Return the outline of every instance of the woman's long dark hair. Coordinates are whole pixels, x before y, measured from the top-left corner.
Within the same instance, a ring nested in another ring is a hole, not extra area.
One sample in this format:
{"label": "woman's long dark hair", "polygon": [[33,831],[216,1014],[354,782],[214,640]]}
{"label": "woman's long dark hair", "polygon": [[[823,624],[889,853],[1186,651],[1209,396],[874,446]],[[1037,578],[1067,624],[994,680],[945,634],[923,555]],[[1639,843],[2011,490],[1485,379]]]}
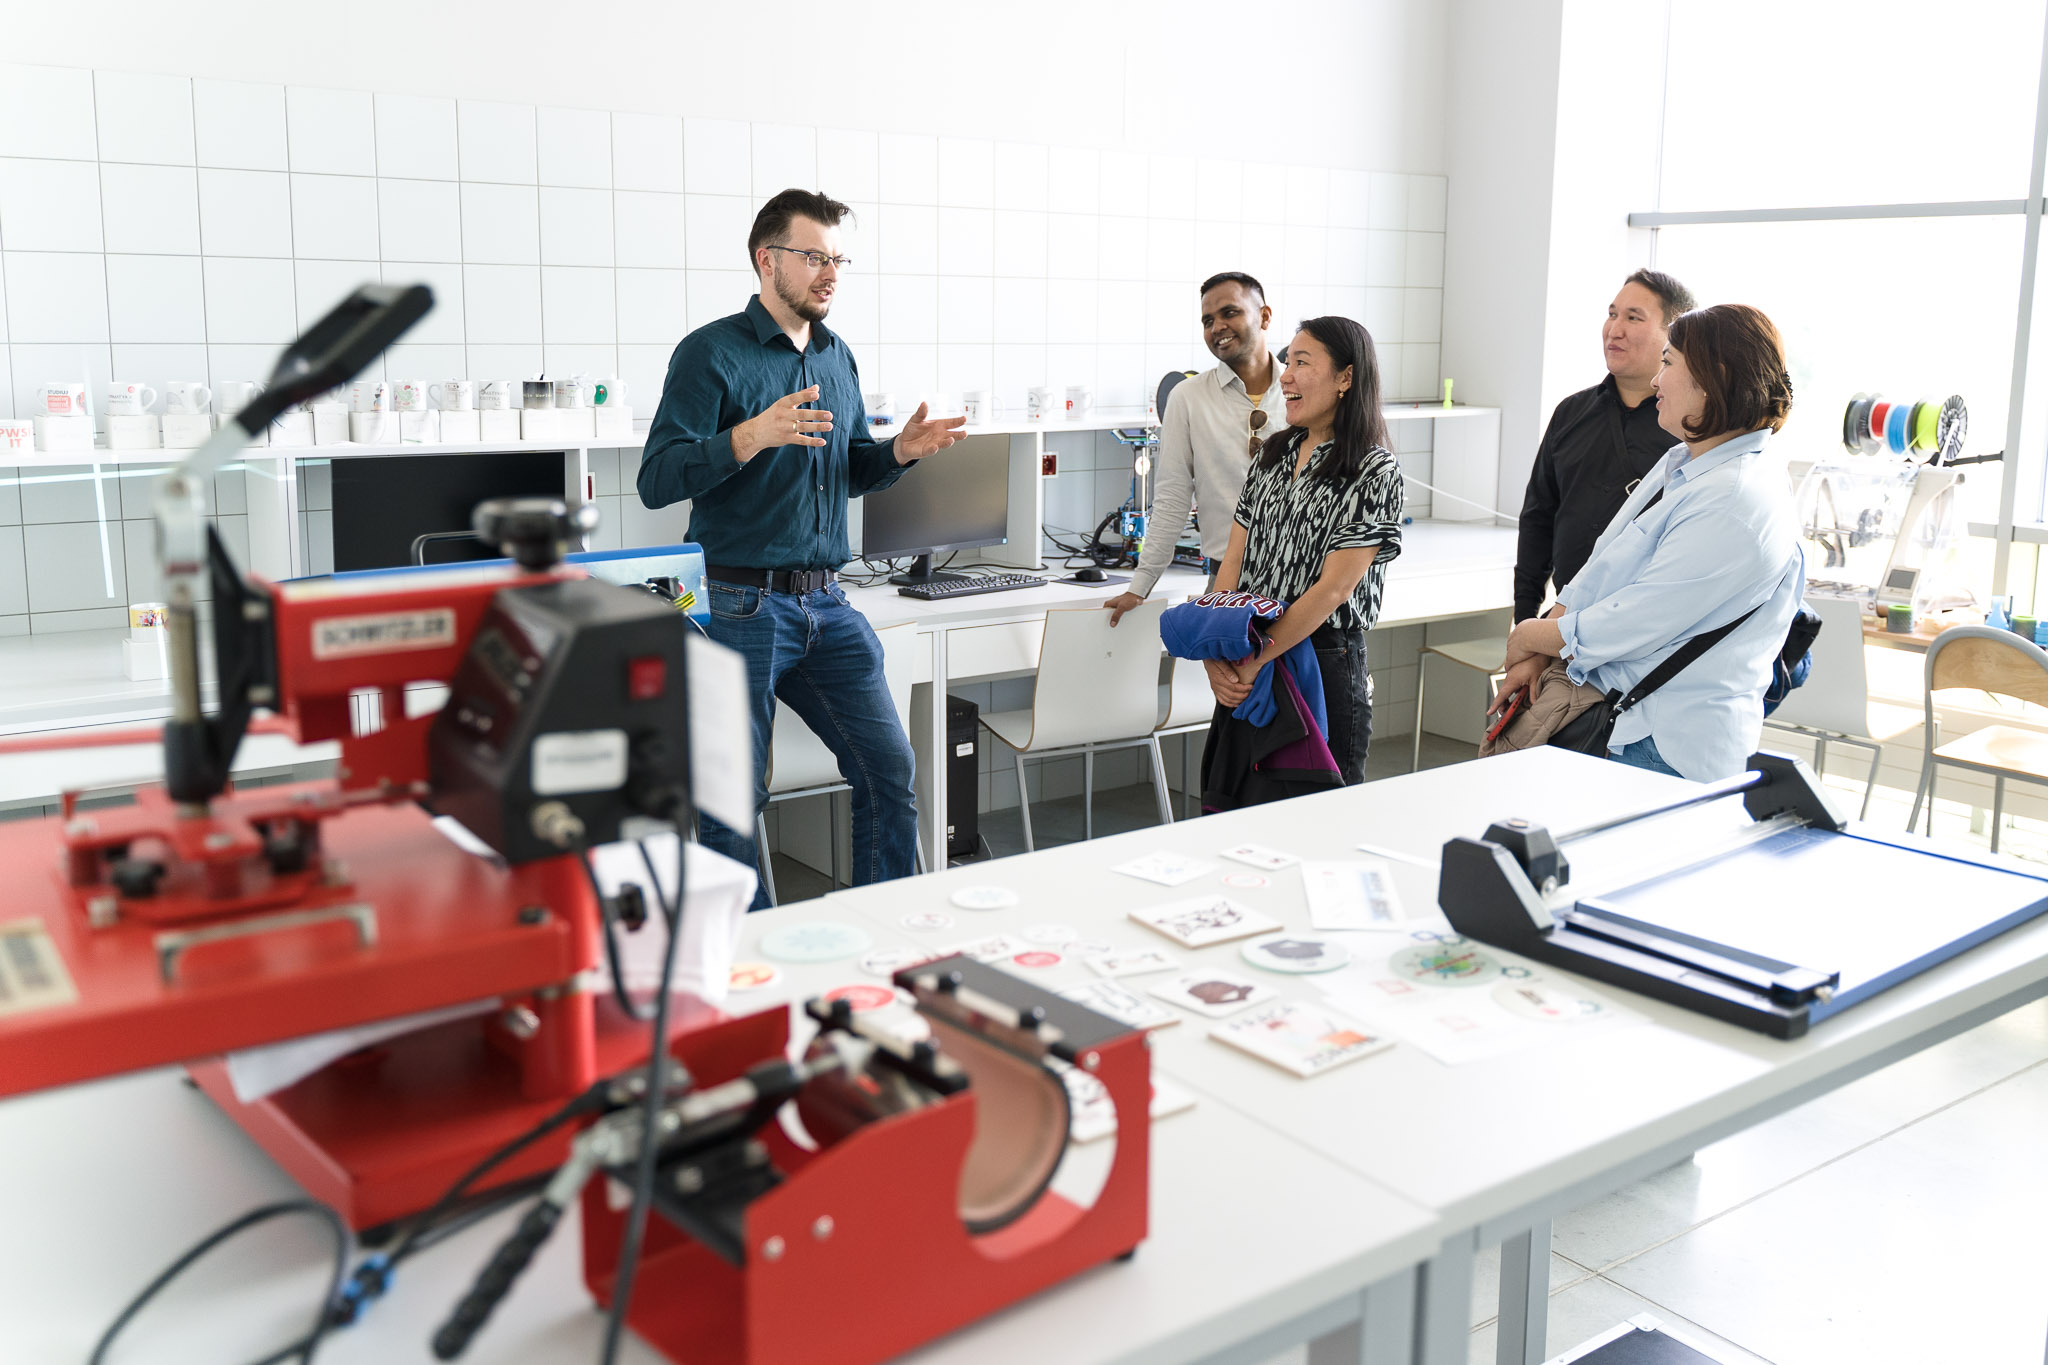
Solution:
{"label": "woman's long dark hair", "polygon": [[[1348,366],[1353,370],[1353,383],[1339,398],[1333,420],[1332,456],[1310,472],[1311,476],[1349,481],[1363,472],[1371,450],[1390,446],[1381,403],[1381,382],[1373,340],[1361,324],[1343,316],[1329,315],[1303,320],[1297,329],[1314,337],[1329,354],[1336,374]],[[1288,459],[1304,432],[1287,426],[1266,439],[1258,462],[1261,467]]]}

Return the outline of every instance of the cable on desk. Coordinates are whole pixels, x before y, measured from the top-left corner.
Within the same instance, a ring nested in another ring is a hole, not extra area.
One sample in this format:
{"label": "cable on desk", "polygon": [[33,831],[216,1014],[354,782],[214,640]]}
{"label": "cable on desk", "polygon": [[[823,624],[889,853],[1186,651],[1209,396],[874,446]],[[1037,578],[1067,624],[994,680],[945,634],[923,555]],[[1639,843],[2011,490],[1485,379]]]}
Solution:
{"label": "cable on desk", "polygon": [[[622,918],[628,919],[627,929],[637,931],[644,923],[644,908],[644,891],[635,883],[623,883],[617,898],[606,896],[597,877],[590,850],[587,846],[578,846],[577,854],[600,910],[603,932],[602,936],[611,979],[611,988],[615,1003],[629,1020],[648,1023],[654,1016],[644,1012],[632,999],[626,988],[617,938],[617,921]],[[657,885],[654,892],[658,901],[662,898]]]}
{"label": "cable on desk", "polygon": [[216,1247],[242,1232],[275,1218],[296,1214],[311,1214],[325,1221],[333,1235],[335,1244],[333,1272],[309,1334],[254,1363],[254,1365],[275,1365],[294,1358],[311,1365],[318,1345],[329,1329],[329,1304],[336,1298],[346,1269],[351,1242],[350,1232],[339,1214],[331,1206],[309,1199],[296,1199],[260,1206],[230,1221],[187,1250],[145,1287],[118,1315],[93,1349],[88,1365],[103,1365],[109,1348],[134,1317],[184,1271]]}

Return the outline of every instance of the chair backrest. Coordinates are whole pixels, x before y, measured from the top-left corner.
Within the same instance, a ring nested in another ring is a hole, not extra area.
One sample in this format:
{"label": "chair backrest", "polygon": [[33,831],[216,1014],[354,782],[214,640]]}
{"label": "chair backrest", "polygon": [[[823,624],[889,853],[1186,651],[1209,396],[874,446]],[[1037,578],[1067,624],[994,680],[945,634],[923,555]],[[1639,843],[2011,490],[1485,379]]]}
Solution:
{"label": "chair backrest", "polygon": [[1158,671],[1162,648],[1159,625],[1166,603],[1156,598],[1127,612],[1118,626],[1110,626],[1110,613],[1098,607],[1048,610],[1034,691],[1031,748],[1037,750],[1150,735],[1158,722]]}
{"label": "chair backrest", "polygon": [[1926,664],[1927,707],[1931,715],[1933,692],[1949,689],[1970,689],[2005,696],[2037,705],[2048,706],[2048,652],[2010,631],[1987,626],[1957,626],[1941,632],[1929,648]]}
{"label": "chair backrest", "polygon": [[1212,719],[1216,703],[1206,669],[1200,661],[1174,658],[1167,712],[1157,727],[1163,730],[1208,723]]}
{"label": "chair backrest", "polygon": [[1869,709],[1866,645],[1863,627],[1867,606],[1858,599],[1813,595],[1806,603],[1820,618],[1823,626],[1813,645],[1811,673],[1804,685],[1792,691],[1769,717],[1770,723],[1799,726],[1867,738]]}
{"label": "chair backrest", "polygon": [[[843,781],[835,756],[809,726],[787,705],[777,705],[766,777],[767,790],[779,793],[837,784]],[[884,675],[901,724],[908,730],[914,672],[915,622],[905,622],[875,631],[882,648]]]}

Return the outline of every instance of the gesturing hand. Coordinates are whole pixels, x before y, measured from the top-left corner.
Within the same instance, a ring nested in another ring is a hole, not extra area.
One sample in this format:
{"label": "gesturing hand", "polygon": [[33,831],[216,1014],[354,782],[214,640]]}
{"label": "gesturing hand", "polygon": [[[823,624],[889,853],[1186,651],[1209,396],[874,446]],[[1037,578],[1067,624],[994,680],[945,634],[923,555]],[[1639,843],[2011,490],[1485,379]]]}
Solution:
{"label": "gesturing hand", "polygon": [[920,403],[915,413],[907,419],[895,440],[894,450],[898,462],[906,464],[946,448],[960,439],[966,420],[965,416],[927,420],[928,403]]}
{"label": "gesturing hand", "polygon": [[822,433],[833,430],[833,415],[830,411],[800,406],[818,399],[821,387],[814,385],[779,399],[763,412],[733,428],[731,433],[734,458],[743,465],[761,451],[787,445],[822,446],[828,443]]}

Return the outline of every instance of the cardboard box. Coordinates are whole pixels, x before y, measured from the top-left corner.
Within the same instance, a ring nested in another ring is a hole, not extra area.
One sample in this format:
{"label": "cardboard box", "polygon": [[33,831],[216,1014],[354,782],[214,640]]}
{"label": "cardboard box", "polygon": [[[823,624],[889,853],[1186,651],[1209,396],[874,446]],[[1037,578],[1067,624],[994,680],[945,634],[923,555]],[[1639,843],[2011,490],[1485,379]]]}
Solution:
{"label": "cardboard box", "polygon": [[192,449],[204,444],[215,430],[212,414],[165,414],[161,420],[160,432],[163,447],[169,449]]}
{"label": "cardboard box", "polygon": [[332,445],[346,443],[349,439],[349,414],[346,409],[335,405],[315,407],[310,414],[313,422],[315,445]]}
{"label": "cardboard box", "polygon": [[477,413],[480,423],[479,440],[486,443],[517,441],[522,439],[522,411],[513,409],[482,410]]}
{"label": "cardboard box", "polygon": [[34,418],[35,440],[36,448],[43,451],[91,451],[94,447],[94,423],[91,415],[81,414],[43,415]]}
{"label": "cardboard box", "polygon": [[591,408],[576,408],[572,409],[557,409],[558,425],[558,439],[570,443],[588,442],[594,438],[596,430],[596,410]]}
{"label": "cardboard box", "polygon": [[350,440],[358,444],[381,445],[396,445],[400,443],[398,414],[391,412],[350,412],[349,417]]}
{"label": "cardboard box", "polygon": [[134,415],[110,415],[106,418],[107,444],[109,450],[144,450],[161,448],[161,426],[159,417],[149,414]]}
{"label": "cardboard box", "polygon": [[595,422],[594,440],[628,442],[634,438],[632,409],[624,404],[610,404],[592,409]]}
{"label": "cardboard box", "polygon": [[467,410],[443,410],[439,412],[441,442],[445,444],[476,443],[482,439],[480,418],[482,414],[475,409]]}
{"label": "cardboard box", "polygon": [[520,411],[521,425],[521,439],[531,442],[559,443],[567,439],[562,433],[564,429],[562,410],[551,409],[524,409]]}
{"label": "cardboard box", "polygon": [[287,411],[271,422],[269,429],[269,445],[274,448],[288,448],[309,447],[314,444],[314,429],[313,416],[309,411]]}
{"label": "cardboard box", "polygon": [[[164,642],[156,638],[140,641],[130,638],[122,641],[123,669],[125,677],[131,681],[150,681],[164,678],[167,673]],[[165,632],[159,630],[151,632],[152,636],[161,637]]]}
{"label": "cardboard box", "polygon": [[440,437],[440,414],[433,410],[405,411],[398,413],[401,443],[409,444],[438,444]]}

